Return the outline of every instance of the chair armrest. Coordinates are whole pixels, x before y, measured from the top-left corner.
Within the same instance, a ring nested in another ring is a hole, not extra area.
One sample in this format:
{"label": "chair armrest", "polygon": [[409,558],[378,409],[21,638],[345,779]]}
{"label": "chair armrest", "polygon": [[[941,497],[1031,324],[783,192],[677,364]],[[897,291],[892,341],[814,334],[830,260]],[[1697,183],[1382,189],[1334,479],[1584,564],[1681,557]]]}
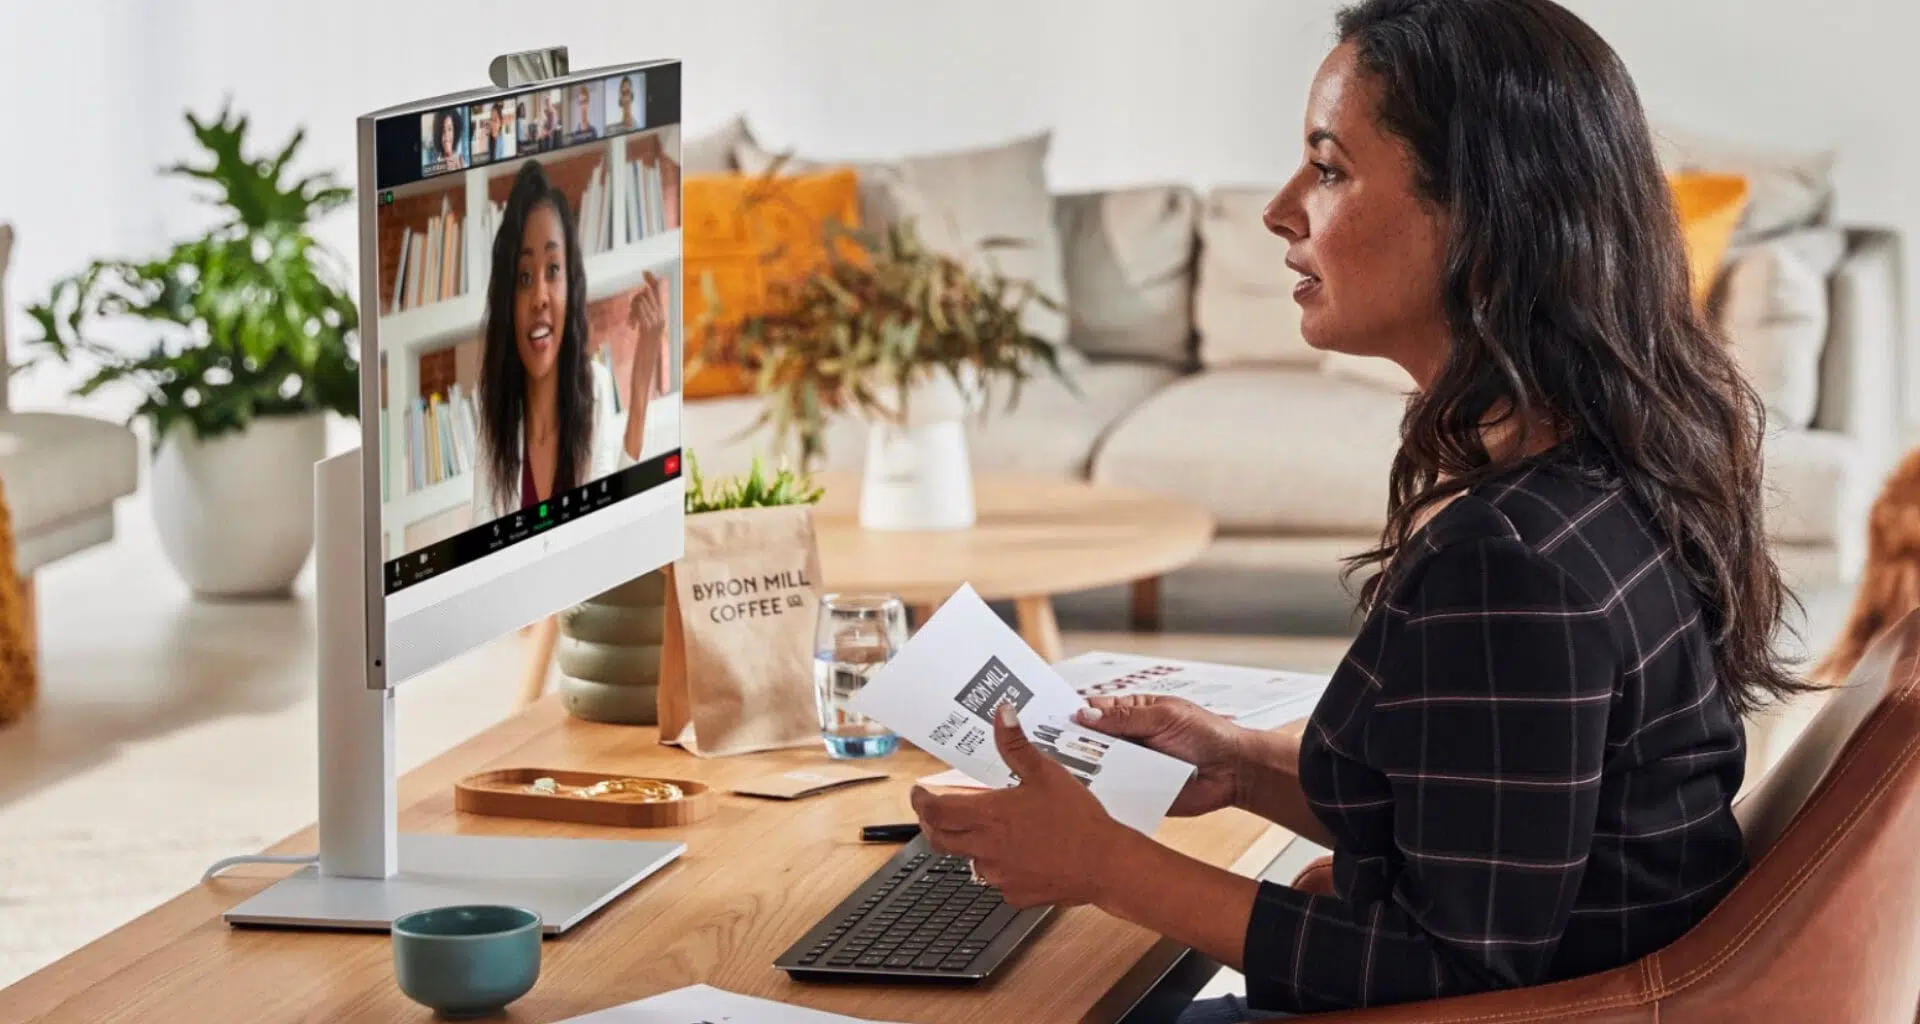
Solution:
{"label": "chair armrest", "polygon": [[1290,885],[1291,888],[1313,895],[1324,895],[1329,896],[1334,894],[1332,863],[1331,857],[1320,857],[1311,862],[1299,872]]}

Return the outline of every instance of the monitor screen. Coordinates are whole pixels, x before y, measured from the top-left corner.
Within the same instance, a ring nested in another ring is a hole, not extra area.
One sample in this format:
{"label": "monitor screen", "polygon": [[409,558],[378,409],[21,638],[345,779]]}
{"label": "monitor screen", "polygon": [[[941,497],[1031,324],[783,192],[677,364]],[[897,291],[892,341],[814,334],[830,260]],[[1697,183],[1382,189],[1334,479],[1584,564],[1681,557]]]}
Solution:
{"label": "monitor screen", "polygon": [[372,175],[371,231],[363,204],[363,360],[363,435],[368,488],[378,485],[377,516],[369,517],[370,574],[378,572],[368,624],[377,680],[393,683],[472,646],[661,564],[663,548],[648,535],[680,532],[680,391],[683,343],[680,205],[679,63],[654,63],[586,72],[519,89],[490,89],[392,110],[362,119],[362,176]]}

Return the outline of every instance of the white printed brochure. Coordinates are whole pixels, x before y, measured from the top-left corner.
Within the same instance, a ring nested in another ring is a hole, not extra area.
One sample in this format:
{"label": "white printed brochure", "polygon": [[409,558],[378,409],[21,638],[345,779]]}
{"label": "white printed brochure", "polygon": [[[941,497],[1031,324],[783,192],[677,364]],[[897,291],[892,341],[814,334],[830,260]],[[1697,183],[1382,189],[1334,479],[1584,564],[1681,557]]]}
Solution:
{"label": "white printed brochure", "polygon": [[1000,757],[993,735],[994,717],[1000,705],[1010,703],[1017,709],[1021,726],[1035,746],[1085,784],[1115,820],[1151,836],[1194,771],[1193,766],[1130,741],[1088,730],[1072,721],[1073,713],[1086,704],[1066,679],[993,612],[970,586],[962,586],[851,701],[851,709],[873,718],[986,788],[1002,788],[1018,781]]}
{"label": "white printed brochure", "polygon": [[1106,652],[1091,652],[1059,663],[1056,668],[1082,698],[1144,694],[1183,698],[1248,728],[1272,729],[1310,716],[1329,682],[1329,676],[1277,670]]}
{"label": "white printed brochure", "polygon": [[862,1019],[760,999],[701,984],[696,984],[625,1004],[570,1018],[562,1024],[880,1024]]}

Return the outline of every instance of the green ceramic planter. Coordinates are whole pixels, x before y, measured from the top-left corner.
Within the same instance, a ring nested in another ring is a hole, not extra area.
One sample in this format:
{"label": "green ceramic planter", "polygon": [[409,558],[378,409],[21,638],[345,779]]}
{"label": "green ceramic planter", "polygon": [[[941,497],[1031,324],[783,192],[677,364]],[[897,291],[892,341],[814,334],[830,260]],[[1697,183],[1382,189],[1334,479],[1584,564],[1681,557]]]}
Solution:
{"label": "green ceramic planter", "polygon": [[557,686],[567,710],[578,718],[619,724],[648,725],[657,724],[657,698],[665,606],[665,574],[656,571],[609,590],[566,611],[561,617],[555,656],[559,673]]}

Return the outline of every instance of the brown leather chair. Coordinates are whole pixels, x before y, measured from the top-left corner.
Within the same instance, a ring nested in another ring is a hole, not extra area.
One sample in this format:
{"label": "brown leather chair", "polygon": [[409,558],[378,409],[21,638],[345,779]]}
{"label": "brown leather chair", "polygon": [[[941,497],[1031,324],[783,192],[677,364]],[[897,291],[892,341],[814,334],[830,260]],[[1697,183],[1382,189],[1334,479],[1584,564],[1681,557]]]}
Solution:
{"label": "brown leather chair", "polygon": [[[1696,928],[1667,947],[1635,963],[1603,973],[1525,989],[1311,1016],[1328,1024],[1578,1022],[1585,1024],[1667,1024],[1773,1022],[1824,1024],[1913,1024],[1920,1009],[1920,613],[1915,611],[1882,636],[1775,768],[1735,804],[1751,851],[1751,872]],[[1331,871],[1324,859],[1305,868],[1292,884],[1307,891],[1330,892]]]}

